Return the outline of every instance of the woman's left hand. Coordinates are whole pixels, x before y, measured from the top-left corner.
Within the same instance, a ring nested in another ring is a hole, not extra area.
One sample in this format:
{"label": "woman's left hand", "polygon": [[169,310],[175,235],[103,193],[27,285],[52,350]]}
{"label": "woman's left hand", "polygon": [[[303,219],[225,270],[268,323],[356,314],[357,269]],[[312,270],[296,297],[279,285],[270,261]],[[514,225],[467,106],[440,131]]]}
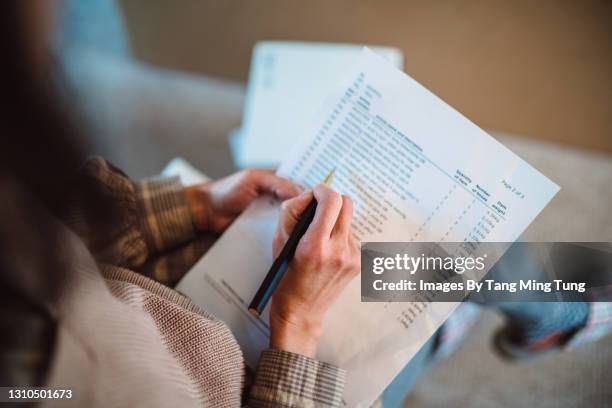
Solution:
{"label": "woman's left hand", "polygon": [[218,180],[195,185],[186,188],[187,200],[197,229],[218,232],[224,231],[241,212],[245,210],[252,201],[261,195],[270,194],[281,200],[289,199],[299,194],[299,188],[289,180],[278,176],[272,170],[248,169]]}

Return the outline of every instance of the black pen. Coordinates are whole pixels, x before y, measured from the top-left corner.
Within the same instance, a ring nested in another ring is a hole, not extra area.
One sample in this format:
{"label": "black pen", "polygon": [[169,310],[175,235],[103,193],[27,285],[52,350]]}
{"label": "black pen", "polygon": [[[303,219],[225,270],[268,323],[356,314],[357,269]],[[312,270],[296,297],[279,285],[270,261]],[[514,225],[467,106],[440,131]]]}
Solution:
{"label": "black pen", "polygon": [[[315,215],[317,205],[317,201],[314,197],[313,199],[301,215],[295,227],[284,246],[279,255],[274,261],[248,308],[249,312],[256,317],[260,316],[286,271],[294,255],[300,240],[307,230]],[[333,168],[322,183],[328,186],[332,183],[335,173]]]}

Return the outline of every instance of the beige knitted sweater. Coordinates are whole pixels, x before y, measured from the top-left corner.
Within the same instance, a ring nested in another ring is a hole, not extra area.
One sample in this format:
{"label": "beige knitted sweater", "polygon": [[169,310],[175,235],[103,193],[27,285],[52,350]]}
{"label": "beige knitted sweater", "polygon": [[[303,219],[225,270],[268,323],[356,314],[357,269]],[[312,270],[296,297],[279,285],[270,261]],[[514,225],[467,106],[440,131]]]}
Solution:
{"label": "beige knitted sweater", "polygon": [[[265,350],[253,375],[246,369],[240,348],[226,325],[195,305],[186,297],[159,282],[175,281],[178,275],[171,272],[175,263],[165,263],[147,276],[135,272],[156,254],[194,239],[194,233],[182,186],[175,180],[163,180],[135,183],[100,158],[88,162],[86,169],[92,183],[101,183],[119,210],[117,219],[103,226],[86,218],[87,211],[77,205],[64,222],[53,221],[61,237],[61,248],[54,256],[60,257],[68,270],[60,295],[49,308],[57,324],[57,336],[50,367],[46,376],[48,388],[73,389],[72,400],[46,400],[47,405],[83,407],[237,407],[243,405],[258,407],[285,406],[339,406],[341,402],[345,372],[337,367],[302,356],[278,350]],[[20,218],[19,192],[14,190],[15,204],[3,209],[5,216],[12,211]]]}

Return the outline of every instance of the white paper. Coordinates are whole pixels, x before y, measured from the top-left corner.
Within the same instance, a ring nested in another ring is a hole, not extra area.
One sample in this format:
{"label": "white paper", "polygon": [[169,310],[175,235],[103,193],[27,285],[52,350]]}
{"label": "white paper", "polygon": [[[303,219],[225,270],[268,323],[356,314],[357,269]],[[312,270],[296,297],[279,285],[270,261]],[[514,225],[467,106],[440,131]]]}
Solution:
{"label": "white paper", "polygon": [[211,180],[206,175],[197,169],[190,163],[182,157],[175,157],[166,165],[161,174],[168,177],[173,176],[178,176],[180,179],[182,184],[186,186],[204,182]]}
{"label": "white paper", "polygon": [[[242,127],[232,140],[232,151],[237,167],[277,167],[303,133],[303,127],[307,125],[323,102],[329,91],[359,57],[362,46],[347,44],[265,41],[258,44],[254,47],[245,103],[244,121]],[[388,47],[372,47],[376,52],[387,59],[396,67],[402,68],[402,54],[399,49]]]}
{"label": "white paper", "polygon": [[[352,197],[355,205],[354,230],[361,241],[396,241],[451,242],[472,241],[513,242],[559,190],[556,185],[419,84],[365,48],[356,65],[329,96],[307,132],[278,170],[279,174],[306,186],[312,186],[323,179],[332,167],[336,167],[335,190]],[[360,303],[360,282],[358,278],[351,282],[331,310],[325,323],[325,331],[317,357],[349,370],[344,400],[349,407],[365,407],[370,405],[456,307],[457,303]],[[230,228],[179,285],[180,289],[229,325],[242,347],[249,365],[255,366],[260,351],[267,346],[267,309],[261,321],[247,313],[247,306],[272,262],[271,242],[278,215],[278,204],[270,199],[262,199],[249,208]]]}

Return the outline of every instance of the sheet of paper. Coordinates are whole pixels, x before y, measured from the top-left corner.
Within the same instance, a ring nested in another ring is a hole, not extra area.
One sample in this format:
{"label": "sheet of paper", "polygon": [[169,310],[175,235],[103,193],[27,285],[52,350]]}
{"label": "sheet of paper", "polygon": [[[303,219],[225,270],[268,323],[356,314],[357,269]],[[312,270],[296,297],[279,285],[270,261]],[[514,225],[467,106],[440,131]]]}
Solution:
{"label": "sheet of paper", "polygon": [[[474,241],[513,242],[559,190],[557,186],[429,91],[366,48],[356,65],[330,95],[300,142],[279,168],[278,173],[305,186],[312,186],[322,180],[331,168],[337,168],[333,188],[352,197],[355,205],[354,231],[361,241],[398,241],[449,242]],[[456,307],[457,303],[360,303],[360,282],[357,277],[345,290],[328,315],[318,358],[349,370],[344,401],[349,407],[366,407],[374,400]],[[261,319],[255,319],[247,311],[247,306],[272,262],[271,242],[278,214],[278,204],[270,199],[262,199],[249,208],[230,228],[179,285],[180,289],[229,325],[242,347],[249,364],[255,366],[260,350],[267,346],[267,310]]]}
{"label": "sheet of paper", "polygon": [[180,180],[183,185],[190,185],[198,183],[202,183],[211,180],[207,176],[191,165],[188,161],[181,157],[175,157],[166,165],[161,174],[164,176],[179,176]]}
{"label": "sheet of paper", "polygon": [[[321,105],[329,91],[359,56],[363,47],[355,44],[296,42],[279,41],[265,41],[257,44],[253,50],[242,127],[232,142],[232,153],[238,167],[277,167],[285,156],[301,136],[300,130],[308,123]],[[401,69],[403,58],[400,49],[388,47],[372,47],[378,54],[389,60],[391,64]]]}

